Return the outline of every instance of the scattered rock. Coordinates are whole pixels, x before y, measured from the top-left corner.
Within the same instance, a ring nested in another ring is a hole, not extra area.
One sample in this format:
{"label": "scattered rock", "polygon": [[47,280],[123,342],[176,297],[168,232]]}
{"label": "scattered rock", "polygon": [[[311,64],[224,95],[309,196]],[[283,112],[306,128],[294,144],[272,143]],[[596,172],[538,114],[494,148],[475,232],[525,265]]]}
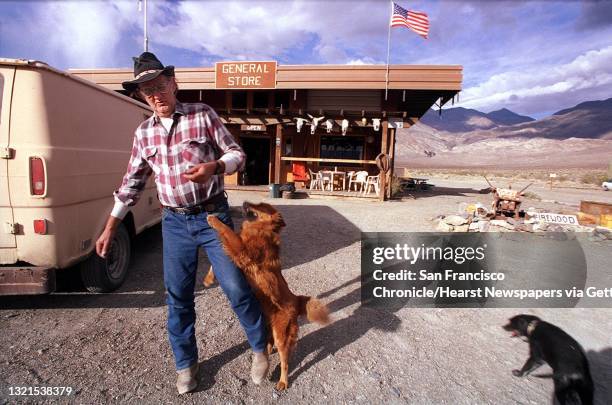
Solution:
{"label": "scattered rock", "polygon": [[454,227],[448,224],[444,221],[443,220],[439,222],[436,228],[437,231],[446,232],[452,232],[454,228]]}
{"label": "scattered rock", "polygon": [[507,223],[515,227],[523,222],[524,221],[513,219],[515,218],[510,217],[506,219]]}
{"label": "scattered rock", "polygon": [[548,230],[548,224],[540,222],[536,222],[533,226],[534,233],[535,232],[543,232]]}
{"label": "scattered rock", "polygon": [[456,226],[462,225],[468,223],[467,218],[465,218],[461,216],[456,215],[452,215],[444,218],[444,222],[449,225]]}
{"label": "scattered rock", "polygon": [[431,218],[429,219],[433,222],[437,222],[445,218],[445,216],[443,215],[439,215]]}
{"label": "scattered rock", "polygon": [[520,224],[517,226],[515,228],[516,231],[527,232],[534,232],[533,225],[528,223],[522,223],[524,224]]}
{"label": "scattered rock", "polygon": [[579,225],[572,225],[568,226],[565,226],[565,229],[574,232],[585,232],[587,233],[594,232],[594,229],[590,227]]}
{"label": "scattered rock", "polygon": [[604,227],[598,226],[594,229],[593,230],[593,234],[599,236],[600,238],[604,238],[608,240],[612,240],[612,230],[609,229]]}
{"label": "scattered rock", "polygon": [[489,231],[490,227],[490,221],[479,221],[478,223],[479,231],[481,232],[485,232]]}
{"label": "scattered rock", "polygon": [[491,226],[494,226],[510,230],[514,230],[514,226],[508,222],[503,220],[491,220],[490,223]]}
{"label": "scattered rock", "polygon": [[470,225],[466,224],[462,225],[456,226],[454,228],[454,232],[468,232]]}
{"label": "scattered rock", "polygon": [[560,225],[554,224],[548,224],[547,231],[552,232],[564,232],[566,231],[564,227]]}

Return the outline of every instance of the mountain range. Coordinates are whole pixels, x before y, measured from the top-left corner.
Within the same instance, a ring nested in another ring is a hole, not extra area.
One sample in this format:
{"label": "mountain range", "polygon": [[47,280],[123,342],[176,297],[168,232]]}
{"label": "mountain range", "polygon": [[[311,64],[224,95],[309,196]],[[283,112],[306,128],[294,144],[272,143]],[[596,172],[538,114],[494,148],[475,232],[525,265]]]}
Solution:
{"label": "mountain range", "polygon": [[503,109],[487,113],[461,107],[445,109],[440,116],[438,111],[429,110],[417,125],[398,131],[396,150],[397,163],[423,167],[571,167],[606,167],[612,156],[612,98],[604,100],[584,102],[570,108],[561,110],[547,117],[538,120]]}
{"label": "mountain range", "polygon": [[497,127],[517,124],[527,122],[535,121],[535,119],[530,117],[517,114],[505,108],[488,113],[484,113],[477,110],[458,107],[456,108],[443,109],[441,115],[438,111],[430,110],[422,117],[421,122],[433,128],[441,131],[456,132],[465,132],[480,129],[488,129]]}

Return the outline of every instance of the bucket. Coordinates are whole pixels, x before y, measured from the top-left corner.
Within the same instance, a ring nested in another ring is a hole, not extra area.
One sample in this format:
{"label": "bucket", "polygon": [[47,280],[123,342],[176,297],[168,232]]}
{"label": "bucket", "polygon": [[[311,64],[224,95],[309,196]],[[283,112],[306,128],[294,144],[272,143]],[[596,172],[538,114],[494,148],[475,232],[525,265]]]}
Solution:
{"label": "bucket", "polygon": [[269,185],[270,195],[271,198],[281,198],[280,184],[274,183]]}

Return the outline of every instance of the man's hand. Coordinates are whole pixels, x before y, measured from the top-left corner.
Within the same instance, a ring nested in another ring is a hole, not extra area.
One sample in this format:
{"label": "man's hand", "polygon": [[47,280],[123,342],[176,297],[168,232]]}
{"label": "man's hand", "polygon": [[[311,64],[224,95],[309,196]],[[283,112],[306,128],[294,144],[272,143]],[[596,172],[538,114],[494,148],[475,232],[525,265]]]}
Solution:
{"label": "man's hand", "polygon": [[115,232],[111,229],[105,228],[105,229],[96,242],[96,252],[100,257],[105,258],[107,253],[110,249],[111,244],[113,240]]}
{"label": "man's hand", "polygon": [[[181,175],[185,178],[196,183],[204,183],[208,181],[215,173],[217,166],[217,162],[209,162],[205,163],[199,164],[188,169]],[[224,165],[222,161],[219,162],[224,169]]]}
{"label": "man's hand", "polygon": [[109,216],[107,223],[104,230],[96,242],[96,252],[100,257],[105,258],[109,250],[115,235],[116,229],[122,221],[112,216]]}

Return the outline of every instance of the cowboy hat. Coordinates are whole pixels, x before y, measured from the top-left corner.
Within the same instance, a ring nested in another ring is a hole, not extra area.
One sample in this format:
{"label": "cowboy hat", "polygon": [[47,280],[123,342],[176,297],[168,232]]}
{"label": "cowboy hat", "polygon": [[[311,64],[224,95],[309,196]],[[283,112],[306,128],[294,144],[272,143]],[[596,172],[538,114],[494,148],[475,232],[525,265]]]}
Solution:
{"label": "cowboy hat", "polygon": [[129,81],[122,82],[123,88],[131,92],[137,89],[138,84],[154,79],[163,73],[167,76],[174,76],[174,66],[169,65],[165,67],[153,53],[147,52],[143,52],[139,57],[133,57],[134,63],[134,79]]}

